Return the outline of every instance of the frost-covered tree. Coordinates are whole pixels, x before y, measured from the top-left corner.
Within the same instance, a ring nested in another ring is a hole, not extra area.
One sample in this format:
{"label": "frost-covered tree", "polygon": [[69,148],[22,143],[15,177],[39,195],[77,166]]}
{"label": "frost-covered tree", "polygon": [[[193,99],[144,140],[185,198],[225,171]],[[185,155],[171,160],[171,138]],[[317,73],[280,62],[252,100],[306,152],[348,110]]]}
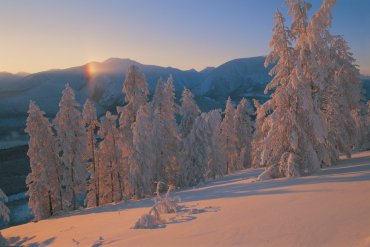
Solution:
{"label": "frost-covered tree", "polygon": [[84,158],[87,149],[86,134],[83,121],[80,110],[77,108],[81,105],[75,100],[75,95],[72,88],[67,84],[62,94],[62,97],[59,104],[59,110],[53,122],[57,133],[58,147],[62,164],[63,172],[63,183],[65,197],[63,201],[69,205],[65,205],[65,209],[76,210],[81,203],[79,202],[84,195],[86,190],[86,181],[87,177],[86,162]]}
{"label": "frost-covered tree", "polygon": [[5,222],[9,222],[10,219],[9,214],[10,216],[10,211],[8,207],[4,204],[8,201],[8,199],[5,193],[0,189],[0,219],[1,219]]}
{"label": "frost-covered tree", "polygon": [[253,102],[254,106],[256,110],[256,117],[254,126],[255,130],[253,135],[252,146],[252,167],[256,168],[259,167],[264,166],[261,161],[263,149],[264,140],[266,137],[270,128],[270,121],[266,121],[269,113],[270,113],[270,106],[269,101],[262,105],[258,102],[260,101],[254,99]]}
{"label": "frost-covered tree", "polygon": [[239,169],[244,168],[251,167],[252,141],[252,127],[253,125],[250,118],[250,114],[252,114],[252,110],[248,108],[248,104],[247,99],[243,98],[238,105],[235,111],[234,120],[236,136],[237,161],[237,166]]}
{"label": "frost-covered tree", "polygon": [[191,131],[183,140],[183,144],[181,152],[181,162],[182,166],[181,175],[181,185],[188,186],[192,186],[197,184],[205,179],[205,173],[207,168],[207,164],[208,158],[207,153],[208,147],[206,142],[206,138],[207,126],[205,119],[206,117],[206,113],[204,113],[196,118],[194,125]]}
{"label": "frost-covered tree", "polygon": [[152,119],[153,129],[153,141],[156,148],[155,153],[153,159],[155,160],[153,170],[154,174],[154,179],[157,181],[166,181],[165,174],[165,160],[164,156],[165,156],[163,143],[165,134],[163,133],[164,125],[163,117],[164,113],[164,90],[165,86],[161,77],[157,82],[156,87],[151,104]]}
{"label": "frost-covered tree", "polygon": [[285,19],[278,9],[275,14],[275,25],[273,31],[272,39],[270,42],[270,47],[274,49],[267,55],[265,62],[265,67],[271,64],[275,64],[275,66],[270,70],[269,75],[274,76],[271,82],[267,85],[265,89],[265,93],[272,89],[277,87],[279,85],[285,85],[288,83],[289,75],[291,72],[295,61],[294,54],[294,50],[291,46],[291,42],[290,39],[294,38],[292,33],[285,25]]}
{"label": "frost-covered tree", "polygon": [[276,17],[273,38],[270,45],[273,50],[266,60],[267,64],[276,62],[270,74],[275,77],[265,90],[275,89],[272,95],[272,99],[266,103],[258,111],[257,121],[263,119],[263,123],[256,124],[260,143],[263,135],[263,147],[260,153],[260,164],[268,167],[267,172],[272,176],[291,176],[307,174],[318,169],[321,163],[330,164],[334,163],[339,157],[339,152],[343,152],[349,155],[356,138],[355,124],[358,118],[359,102],[361,98],[361,87],[359,82],[358,71],[348,47],[341,36],[334,36],[329,33],[332,17],[331,12],[336,0],[324,0],[321,6],[308,21],[307,13],[311,5],[301,0],[287,0],[289,7],[288,14],[293,16],[290,31],[284,27],[284,20],[278,11]]}
{"label": "frost-covered tree", "polygon": [[97,154],[97,141],[95,136],[97,129],[99,126],[99,122],[97,119],[97,114],[92,102],[88,98],[84,105],[82,114],[83,122],[85,126],[87,142],[87,147],[86,151],[85,158],[87,162],[87,168],[89,175],[87,187],[87,191],[86,202],[88,207],[92,207],[99,206],[99,169],[98,165],[99,165]]}
{"label": "frost-covered tree", "polygon": [[[333,61],[333,86],[337,89],[336,92],[339,96],[336,100],[338,101],[339,108],[336,113],[338,115],[337,119],[340,124],[342,135],[336,133],[337,140],[342,140],[337,142],[338,151],[342,152],[349,153],[352,147],[356,146],[359,147],[359,142],[362,143],[361,139],[364,134],[356,125],[356,118],[361,117],[366,111],[366,107],[364,101],[363,91],[360,78],[360,73],[349,47],[347,43],[342,36],[334,36],[331,43],[331,57]],[[360,114],[360,117],[355,115]]]}
{"label": "frost-covered tree", "polygon": [[213,110],[207,113],[203,113],[196,118],[192,129],[188,135],[182,140],[181,157],[181,184],[184,186],[192,186],[207,179],[214,179],[218,176],[224,175],[226,170],[226,161],[221,144],[220,128],[221,120],[221,114],[219,110]]}
{"label": "frost-covered tree", "polygon": [[120,137],[120,131],[117,127],[117,116],[113,115],[108,111],[102,121],[98,133],[102,140],[99,144],[98,156],[99,160],[98,172],[99,176],[99,198],[100,204],[104,204],[112,202],[118,202],[124,199],[125,185],[124,177],[129,170],[121,164],[122,156],[122,140]]}
{"label": "frost-covered tree", "polygon": [[26,183],[28,188],[29,202],[29,206],[31,209],[37,220],[48,217],[59,211],[64,209],[64,203],[65,197],[62,188],[60,161],[56,151],[56,141],[52,131],[51,125],[45,115],[32,100],[29,106],[28,115],[25,132],[29,134],[29,148],[27,153],[30,160],[31,173],[27,176]]}
{"label": "frost-covered tree", "polygon": [[179,136],[177,131],[177,127],[175,115],[178,107],[175,102],[175,89],[173,83],[173,79],[172,74],[168,79],[164,91],[165,95],[165,99],[164,120],[165,125],[164,132],[166,136],[164,142],[166,150],[167,156],[166,177],[169,184],[177,184],[180,170],[178,158],[179,143]]}
{"label": "frost-covered tree", "polygon": [[237,154],[236,145],[237,139],[235,129],[235,120],[234,116],[235,114],[235,110],[230,97],[229,97],[227,101],[224,116],[220,126],[220,130],[221,140],[223,148],[223,153],[226,158],[226,174],[236,170],[241,169],[236,165],[238,165],[237,158]]}
{"label": "frost-covered tree", "polygon": [[170,76],[165,86],[160,78],[158,82],[152,102],[153,129],[154,143],[156,147],[155,161],[156,159],[154,179],[158,181],[164,181],[173,184],[178,184],[179,171],[180,169],[177,155],[179,147],[179,137],[177,132],[177,128],[175,116],[176,109],[175,100],[175,96],[172,76]]}
{"label": "frost-covered tree", "polygon": [[[134,66],[130,66],[127,72],[123,87],[123,93],[127,104],[123,107],[117,107],[117,111],[119,114],[119,123],[121,143],[121,165],[123,170],[129,171],[129,161],[134,153],[133,135],[132,128],[135,122],[137,117],[137,113],[140,107],[147,102],[147,97],[149,93],[146,80],[144,75],[140,72],[138,67],[133,65]],[[129,185],[128,176],[129,178],[130,174],[126,173],[124,179],[123,177],[125,188],[125,194],[127,197],[131,197],[133,193]]]}
{"label": "frost-covered tree", "polygon": [[179,130],[181,137],[186,137],[190,132],[192,128],[196,118],[200,115],[201,112],[199,108],[194,99],[194,97],[190,90],[185,88],[182,93],[182,96],[180,100],[181,104],[179,111],[180,114],[182,118],[180,123]]}
{"label": "frost-covered tree", "polygon": [[213,180],[218,176],[223,176],[226,171],[226,164],[227,160],[223,153],[223,145],[222,138],[220,131],[221,124],[222,118],[220,110],[216,109],[203,115],[204,120],[206,124],[205,133],[205,141],[208,147],[207,152],[207,162],[206,177]]}
{"label": "frost-covered tree", "polygon": [[[291,51],[289,37],[282,26],[283,20],[278,11],[275,17],[276,26],[273,30],[273,38],[269,46],[273,49],[266,60],[266,66],[275,60],[275,64],[271,71],[271,75],[278,78],[277,82],[273,80],[272,83],[265,88],[270,89],[275,89],[269,101],[262,108],[258,110],[258,114],[267,115],[260,117],[265,122],[256,130],[266,133],[263,139],[263,145],[259,164],[268,168],[261,177],[296,176],[303,174],[307,174],[320,168],[320,159],[318,154],[315,149],[316,145],[324,142],[325,132],[320,116],[317,111],[315,101],[314,101],[317,85],[306,75],[310,73],[309,59],[306,57],[309,52],[305,37],[307,29],[307,12],[310,7],[307,3],[297,0],[293,0],[288,2],[289,6],[289,14],[293,15],[291,31],[296,40],[296,44],[294,48],[294,59],[287,55],[287,50]],[[293,60],[293,64],[289,62]]]}
{"label": "frost-covered tree", "polygon": [[133,143],[134,147],[133,154],[129,160],[130,166],[130,175],[129,180],[134,196],[138,198],[142,198],[146,195],[152,195],[154,182],[153,176],[154,160],[156,147],[153,142],[153,133],[151,121],[150,106],[146,103],[139,108],[137,115],[137,120],[133,126]]}

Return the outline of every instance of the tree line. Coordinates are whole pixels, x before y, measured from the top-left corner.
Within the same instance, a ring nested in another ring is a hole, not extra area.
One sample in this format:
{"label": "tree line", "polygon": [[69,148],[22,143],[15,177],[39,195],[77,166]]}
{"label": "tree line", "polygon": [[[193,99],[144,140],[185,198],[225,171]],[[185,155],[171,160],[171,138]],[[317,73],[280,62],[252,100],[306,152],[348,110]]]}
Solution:
{"label": "tree line", "polygon": [[[251,166],[251,155],[252,123],[250,119],[251,110],[244,98],[235,108],[229,97],[224,114],[219,110],[213,110],[207,113],[202,113],[196,103],[190,90],[184,89],[180,100],[181,104],[176,104],[172,76],[165,82],[159,78],[152,100],[148,101],[148,91],[146,79],[136,66],[131,66],[127,72],[123,87],[126,104],[122,107],[117,107],[117,115],[107,112],[99,122],[93,103],[87,98],[81,113],[72,88],[67,84],[63,92],[55,119],[50,123],[36,104],[31,101],[29,107],[26,131],[30,136],[28,154],[30,158],[31,172],[27,178],[28,193],[30,197],[29,205],[37,219],[42,219],[61,211],[74,210],[84,205],[92,207],[133,198],[141,198],[152,195],[156,188],[156,183],[161,182],[179,187],[193,186],[203,181],[213,179],[228,173]],[[180,116],[180,122],[176,122],[176,115]]]}

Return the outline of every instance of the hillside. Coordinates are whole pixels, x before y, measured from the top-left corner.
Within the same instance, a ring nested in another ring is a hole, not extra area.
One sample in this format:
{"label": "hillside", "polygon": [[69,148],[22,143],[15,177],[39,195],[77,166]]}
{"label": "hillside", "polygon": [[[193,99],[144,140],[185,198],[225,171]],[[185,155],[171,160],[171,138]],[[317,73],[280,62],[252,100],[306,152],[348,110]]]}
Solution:
{"label": "hillside", "polygon": [[131,228],[139,217],[148,211],[153,202],[149,199],[107,206],[95,209],[86,209],[63,216],[9,228],[2,231],[2,235],[8,240],[8,245],[43,246],[209,246],[370,246],[370,199],[368,195],[370,190],[370,151],[356,154],[350,159],[342,159],[337,166],[326,168],[311,176],[292,179],[284,179],[256,182],[255,177],[262,171],[253,169],[243,171],[216,181],[203,184],[191,189],[176,192],[174,196],[180,196],[182,200],[180,209],[177,214],[167,215],[168,222],[158,229],[137,230]]}

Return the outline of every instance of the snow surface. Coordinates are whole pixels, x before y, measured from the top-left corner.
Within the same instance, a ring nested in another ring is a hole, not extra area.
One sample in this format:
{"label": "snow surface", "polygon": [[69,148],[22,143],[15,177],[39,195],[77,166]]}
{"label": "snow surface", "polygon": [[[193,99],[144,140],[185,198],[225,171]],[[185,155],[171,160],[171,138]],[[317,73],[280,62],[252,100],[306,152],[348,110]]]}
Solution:
{"label": "snow surface", "polygon": [[213,182],[205,183],[194,188],[173,193],[172,196],[180,196],[182,208],[175,214],[165,216],[167,223],[157,229],[131,229],[141,215],[148,212],[153,203],[151,198],[92,209],[86,209],[63,216],[55,217],[35,223],[30,223],[5,229],[0,233],[8,240],[10,245],[51,246],[218,246],[370,246],[370,151],[354,154],[351,159],[342,159],[337,166],[325,168],[313,176],[290,179],[280,179],[258,182],[254,179],[261,173],[262,169],[248,169]]}

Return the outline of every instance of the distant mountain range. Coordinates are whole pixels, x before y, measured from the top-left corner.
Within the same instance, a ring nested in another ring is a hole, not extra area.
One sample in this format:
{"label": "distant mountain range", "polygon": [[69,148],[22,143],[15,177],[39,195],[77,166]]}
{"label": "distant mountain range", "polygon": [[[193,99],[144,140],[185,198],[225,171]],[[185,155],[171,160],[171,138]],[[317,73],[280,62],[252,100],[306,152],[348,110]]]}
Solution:
{"label": "distant mountain range", "polygon": [[[160,77],[166,80],[169,75],[173,76],[176,93],[178,100],[184,87],[189,88],[195,95],[197,101],[202,110],[207,111],[214,108],[223,107],[228,96],[237,103],[243,96],[249,99],[255,98],[264,101],[268,99],[268,95],[263,94],[264,88],[271,78],[268,74],[269,68],[264,67],[264,57],[253,57],[232,60],[217,67],[209,67],[201,71],[191,70],[181,70],[170,67],[163,67],[152,65],[145,65],[129,59],[111,58],[103,62],[92,62],[81,66],[58,70],[53,70],[31,74],[19,73],[20,74],[0,73],[0,140],[13,139],[23,134],[29,101],[34,100],[49,117],[54,117],[57,111],[61,93],[68,82],[75,91],[77,99],[82,105],[88,96],[92,99],[100,115],[109,110],[114,112],[117,105],[124,105],[122,90],[125,73],[130,65],[134,64],[140,68],[147,78],[150,92],[153,93],[157,81]],[[364,82],[370,87],[369,78],[363,78]]]}

